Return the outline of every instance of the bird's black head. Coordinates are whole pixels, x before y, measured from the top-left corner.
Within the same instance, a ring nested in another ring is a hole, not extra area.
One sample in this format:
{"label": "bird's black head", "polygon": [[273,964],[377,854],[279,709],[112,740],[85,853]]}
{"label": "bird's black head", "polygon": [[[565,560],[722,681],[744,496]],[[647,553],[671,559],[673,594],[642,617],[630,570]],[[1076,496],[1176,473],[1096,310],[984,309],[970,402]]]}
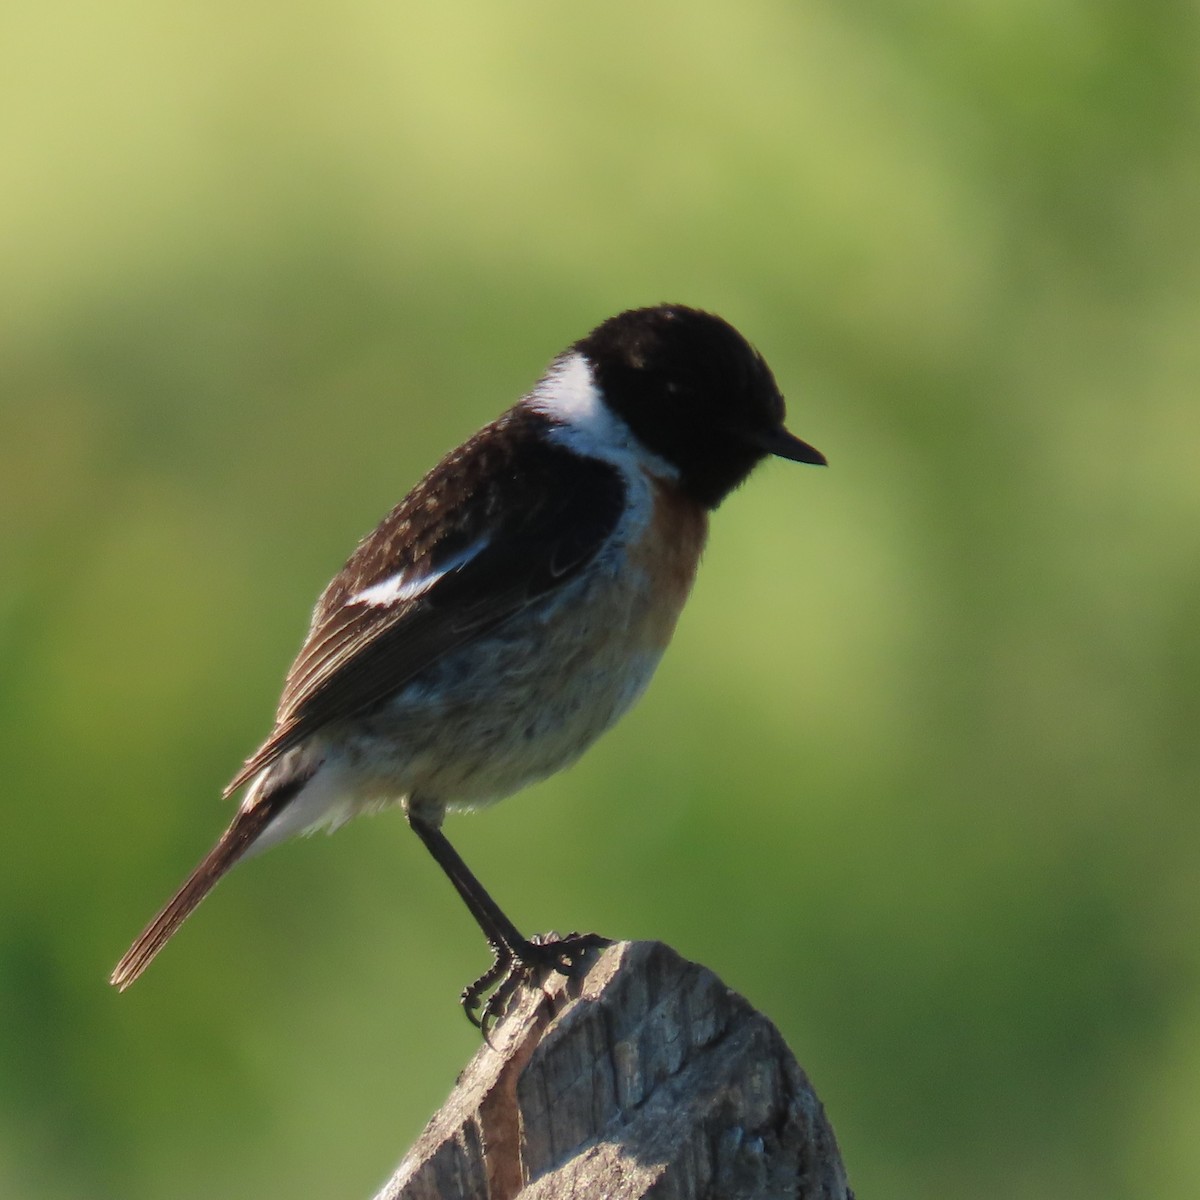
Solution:
{"label": "bird's black head", "polygon": [[817,450],[790,434],[784,427],[785,403],[765,361],[731,325],[714,315],[676,304],[626,311],[605,321],[573,347],[591,363],[595,380],[612,411],[622,418],[642,444],[679,470],[682,488],[712,509],[767,456],[772,454],[798,461],[824,465],[825,459]]}

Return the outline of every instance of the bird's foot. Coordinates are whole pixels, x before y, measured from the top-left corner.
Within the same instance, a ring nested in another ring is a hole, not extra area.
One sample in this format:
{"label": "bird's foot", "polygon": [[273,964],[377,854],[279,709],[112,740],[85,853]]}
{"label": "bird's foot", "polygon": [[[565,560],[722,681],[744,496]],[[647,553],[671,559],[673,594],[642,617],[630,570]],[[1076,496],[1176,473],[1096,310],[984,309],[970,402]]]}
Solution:
{"label": "bird's foot", "polygon": [[463,989],[460,1000],[468,1019],[479,1029],[490,1045],[490,1032],[503,1015],[512,996],[525,983],[551,969],[566,976],[574,971],[592,950],[611,944],[610,940],[597,934],[572,933],[564,936],[551,933],[544,935],[536,935],[515,947],[489,942],[495,956],[492,965],[476,980]]}

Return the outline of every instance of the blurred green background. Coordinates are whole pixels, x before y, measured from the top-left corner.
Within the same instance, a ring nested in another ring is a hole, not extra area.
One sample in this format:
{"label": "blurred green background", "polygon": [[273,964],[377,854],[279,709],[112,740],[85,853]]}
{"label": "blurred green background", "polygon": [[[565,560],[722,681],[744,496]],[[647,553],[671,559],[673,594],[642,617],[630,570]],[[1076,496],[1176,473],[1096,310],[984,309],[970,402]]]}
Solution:
{"label": "blurred green background", "polygon": [[83,3],[68,1],[0,13],[0,738],[6,804],[0,894],[0,1195],[25,1198],[366,1197],[386,1177],[478,1043],[455,1001],[486,955],[461,906],[395,812],[277,850],[232,875],[130,994],[104,983],[118,955],[224,826],[219,790],[265,731],[316,594],[355,542],[442,453],[515,400],[559,349],[619,308],[672,299],[720,311],[760,346],[789,397],[791,426],[830,455],[828,472],[770,463],[721,512],[692,603],[646,701],[574,769],[484,814],[452,821],[450,835],[520,925],[662,939],[716,970],[778,1023],[823,1095],[862,1197],[1188,1197],[1200,1193],[1200,839],[1197,719],[1200,714],[1200,22],[1194,5],[1168,2],[664,3]]}

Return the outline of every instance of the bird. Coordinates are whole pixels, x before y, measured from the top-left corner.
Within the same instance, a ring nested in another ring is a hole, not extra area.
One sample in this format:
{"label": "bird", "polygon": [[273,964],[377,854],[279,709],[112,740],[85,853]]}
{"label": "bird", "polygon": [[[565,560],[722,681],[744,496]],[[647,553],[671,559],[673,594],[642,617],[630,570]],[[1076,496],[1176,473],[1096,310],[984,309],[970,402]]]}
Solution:
{"label": "bird", "polygon": [[234,865],[298,834],[335,829],[355,815],[398,805],[482,929],[493,954],[493,965],[461,994],[467,1016],[486,1033],[497,1000],[523,972],[549,968],[568,973],[599,939],[596,934],[524,938],[463,861],[442,830],[445,814],[486,806],[570,765],[642,696],[667,646],[696,575],[712,512],[768,457],[825,466],[825,456],[785,428],[785,400],[763,356],[724,318],[678,303],[620,311],[559,354],[520,401],[444,457],[357,547],[318,599],[304,642],[285,679],[272,730],[229,783],[224,796],[245,792],[219,840],[121,958],[109,981],[122,991],[138,978],[201,900]]}

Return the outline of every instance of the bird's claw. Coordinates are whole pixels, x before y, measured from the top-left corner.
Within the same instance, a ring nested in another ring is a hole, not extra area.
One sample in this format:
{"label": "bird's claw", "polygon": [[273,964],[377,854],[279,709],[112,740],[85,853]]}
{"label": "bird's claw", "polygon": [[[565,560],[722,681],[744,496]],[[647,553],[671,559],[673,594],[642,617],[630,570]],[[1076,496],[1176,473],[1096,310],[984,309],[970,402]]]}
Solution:
{"label": "bird's claw", "polygon": [[492,964],[480,977],[463,989],[460,1000],[469,1021],[481,1031],[486,1042],[490,1045],[490,1033],[504,1013],[513,994],[525,983],[541,972],[553,970],[565,976],[575,970],[592,950],[610,944],[609,940],[595,933],[582,934],[574,932],[563,937],[556,934],[536,935],[518,947],[511,947],[493,942],[489,943],[495,956]]}

